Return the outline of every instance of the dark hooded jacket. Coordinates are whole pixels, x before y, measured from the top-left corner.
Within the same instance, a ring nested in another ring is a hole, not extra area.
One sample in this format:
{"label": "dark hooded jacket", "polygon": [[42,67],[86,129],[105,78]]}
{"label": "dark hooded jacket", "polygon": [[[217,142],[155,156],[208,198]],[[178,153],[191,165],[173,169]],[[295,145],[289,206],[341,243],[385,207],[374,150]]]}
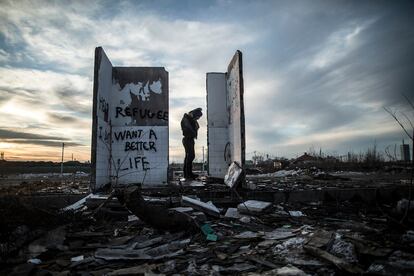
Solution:
{"label": "dark hooded jacket", "polygon": [[185,113],[181,121],[181,127],[183,134],[184,137],[189,138],[197,138],[197,134],[199,126],[198,122],[196,120],[186,113]]}

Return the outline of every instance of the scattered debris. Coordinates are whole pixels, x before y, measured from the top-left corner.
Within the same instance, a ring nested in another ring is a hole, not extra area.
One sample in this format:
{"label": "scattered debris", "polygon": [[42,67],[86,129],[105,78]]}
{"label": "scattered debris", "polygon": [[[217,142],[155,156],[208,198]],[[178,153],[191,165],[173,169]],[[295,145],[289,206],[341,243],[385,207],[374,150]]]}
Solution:
{"label": "scattered debris", "polygon": [[236,208],[228,208],[225,214],[225,217],[229,218],[233,218],[238,219],[242,217],[238,211],[238,209]]}
{"label": "scattered debris", "polygon": [[300,211],[289,211],[289,215],[293,217],[298,217],[307,216]]}
{"label": "scattered debris", "polygon": [[[414,241],[411,211],[407,215],[406,225],[395,226],[390,218],[396,210],[398,200],[382,202],[377,199],[381,209],[369,205],[353,196],[353,191],[344,189],[340,193],[349,193],[349,200],[339,201],[334,192],[318,190],[325,183],[333,180],[316,179],[311,177],[319,171],[311,168],[311,172],[304,170],[281,171],[274,182],[262,176],[247,180],[253,182],[255,190],[240,189],[240,194],[245,200],[240,204],[240,196],[235,196],[226,185],[213,182],[203,182],[203,188],[188,185],[176,186],[163,190],[148,190],[132,187],[116,190],[112,199],[103,195],[85,195],[77,197],[78,204],[65,204],[72,207],[63,212],[58,208],[58,223],[26,224],[31,217],[12,223],[12,227],[0,220],[9,229],[0,236],[1,264],[0,275],[72,275],[134,275],[138,274],[193,275],[214,275],[227,274],[250,275],[328,275],[345,274],[410,275],[414,268],[412,248]],[[355,178],[361,179],[365,174],[347,174],[338,172],[329,174],[348,176],[347,185]],[[34,217],[31,205],[21,210],[27,211],[34,220],[41,220],[45,211]],[[324,197],[315,196],[314,191],[319,191]],[[304,195],[306,200],[293,201]],[[308,188],[309,194],[302,192]],[[335,183],[343,180],[336,178]],[[313,187],[316,180],[319,184]]]}
{"label": "scattered debris", "polygon": [[360,274],[364,272],[361,268],[355,265],[353,265],[349,263],[345,260],[337,257],[329,253],[328,252],[318,248],[306,245],[304,247],[305,251],[309,253],[314,256],[318,257],[333,264],[339,268],[349,273],[356,274]]}
{"label": "scattered debris", "polygon": [[220,217],[220,212],[214,204],[210,203],[206,203],[196,199],[191,198],[186,196],[182,196],[182,203],[184,206],[188,206],[198,210],[202,211],[211,216],[216,217]]}
{"label": "scattered debris", "polygon": [[236,186],[239,182],[240,184],[240,178],[242,174],[243,171],[241,167],[237,162],[233,162],[229,167],[227,173],[224,178],[224,183],[230,188],[236,188]]}
{"label": "scattered debris", "polygon": [[210,241],[217,241],[217,236],[214,232],[214,231],[209,224],[206,224],[201,227],[202,232],[206,235],[206,239]]}
{"label": "scattered debris", "polygon": [[273,205],[269,202],[267,202],[255,200],[249,200],[239,204],[237,208],[240,213],[251,214],[257,214],[262,213],[268,210]]}
{"label": "scattered debris", "polygon": [[141,220],[151,225],[156,228],[169,230],[172,231],[179,231],[184,230],[195,231],[198,227],[196,221],[190,216],[185,213],[169,209],[164,206],[150,203],[145,201],[137,187],[131,187],[117,192],[118,200],[126,206],[129,210]]}

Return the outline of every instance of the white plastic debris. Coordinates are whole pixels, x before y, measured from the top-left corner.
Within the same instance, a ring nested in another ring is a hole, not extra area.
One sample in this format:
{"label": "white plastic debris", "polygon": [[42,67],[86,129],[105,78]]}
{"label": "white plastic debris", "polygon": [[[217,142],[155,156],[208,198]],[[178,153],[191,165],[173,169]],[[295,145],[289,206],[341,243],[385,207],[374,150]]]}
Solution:
{"label": "white plastic debris", "polygon": [[289,211],[290,216],[295,217],[299,217],[306,216],[303,212],[299,211]]}
{"label": "white plastic debris", "polygon": [[138,221],[139,220],[137,216],[135,215],[128,215],[128,222]]}
{"label": "white plastic debris", "polygon": [[295,236],[296,235],[289,230],[284,228],[275,229],[275,230],[271,232],[265,232],[265,236],[264,237],[265,239],[274,240],[280,240],[290,238]]}
{"label": "white plastic debris", "polygon": [[336,234],[332,245],[329,251],[331,253],[336,256],[344,259],[348,262],[350,263],[354,263],[358,262],[356,255],[355,246],[351,243],[346,241],[341,238],[341,235],[337,234]]}
{"label": "white plastic debris", "polygon": [[249,200],[247,201],[239,204],[237,209],[238,209],[239,212],[244,213],[260,213],[271,207],[272,203],[268,202],[253,200]]}
{"label": "white plastic debris", "polygon": [[63,211],[67,211],[72,210],[70,211],[75,211],[75,212],[79,210],[83,207],[86,202],[86,200],[90,198],[99,199],[106,199],[109,197],[101,195],[90,194],[88,195],[76,202],[62,209]]}
{"label": "white plastic debris", "polygon": [[306,276],[307,274],[303,271],[296,267],[292,265],[289,264],[285,266],[277,269],[275,275],[286,276]]}
{"label": "white plastic debris", "polygon": [[251,218],[247,216],[244,216],[239,219],[241,221],[239,222],[246,223],[250,223],[251,222]]}
{"label": "white plastic debris", "polygon": [[78,262],[84,260],[84,256],[82,255],[74,257],[71,258],[71,262]]}
{"label": "white plastic debris", "polygon": [[303,173],[302,170],[298,169],[300,170],[281,170],[273,173],[263,174],[252,175],[248,175],[249,178],[255,178],[272,177],[281,178],[285,177],[301,175]]}
{"label": "white plastic debris", "polygon": [[240,239],[254,239],[259,237],[263,235],[259,234],[261,233],[249,231],[244,231],[246,232],[243,232],[239,234],[234,236],[235,238]]}
{"label": "white plastic debris", "polygon": [[37,265],[42,263],[42,261],[40,259],[36,258],[32,258],[31,260],[30,258],[27,262],[32,264],[36,264]]}
{"label": "white plastic debris", "polygon": [[295,248],[301,248],[303,245],[305,241],[305,239],[301,237],[296,237],[287,240],[280,244],[277,244],[274,248],[275,253],[285,253],[289,252],[290,249]]}
{"label": "white plastic debris", "polygon": [[224,178],[224,182],[228,187],[232,188],[237,184],[238,180],[242,173],[242,169],[239,164],[238,164],[235,162],[233,162],[230,166]]}
{"label": "white plastic debris", "polygon": [[241,216],[237,209],[238,208],[228,208],[225,214],[225,217],[232,218],[237,218],[235,219],[241,218]]}
{"label": "white plastic debris", "polygon": [[212,216],[218,217],[220,216],[220,212],[218,208],[212,203],[211,202],[207,203],[201,201],[196,199],[191,198],[183,195],[181,200],[183,205],[191,207],[200,211],[202,211]]}

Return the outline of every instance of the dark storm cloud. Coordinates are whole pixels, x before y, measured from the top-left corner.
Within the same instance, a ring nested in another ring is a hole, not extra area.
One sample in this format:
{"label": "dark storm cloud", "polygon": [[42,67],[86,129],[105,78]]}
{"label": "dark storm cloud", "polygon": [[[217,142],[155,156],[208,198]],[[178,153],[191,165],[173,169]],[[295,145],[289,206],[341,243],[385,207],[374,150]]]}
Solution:
{"label": "dark storm cloud", "polygon": [[[21,139],[9,139],[4,141],[5,142],[19,144],[23,144],[38,145],[50,147],[62,147],[62,142],[50,140],[41,140]],[[82,144],[71,142],[64,142],[65,146],[83,146]]]}
{"label": "dark storm cloud", "polygon": [[68,124],[75,123],[81,121],[77,118],[72,116],[67,116],[54,113],[48,113],[49,120],[54,123],[63,124]]}
{"label": "dark storm cloud", "polygon": [[51,140],[56,140],[65,141],[66,139],[61,137],[45,135],[36,134],[18,131],[4,129],[0,129],[0,139],[23,139],[38,140],[42,140],[46,139]]}
{"label": "dark storm cloud", "polygon": [[62,87],[57,89],[56,89],[55,93],[59,98],[61,102],[65,107],[71,111],[77,112],[81,114],[82,115],[90,115],[91,111],[91,106],[84,104],[79,101],[84,100],[84,94],[82,91],[78,91],[69,87]]}
{"label": "dark storm cloud", "polygon": [[[301,134],[308,134],[332,131],[336,128],[354,124],[368,117],[373,117],[384,112],[379,106],[399,105],[403,103],[402,93],[414,96],[414,79],[412,75],[414,68],[414,11],[412,2],[366,1],[346,1],[314,2],[291,2],[275,12],[274,27],[269,32],[263,47],[265,55],[258,52],[263,48],[257,48],[257,64],[251,64],[260,68],[250,80],[261,77],[260,74],[268,75],[270,71],[278,81],[278,86],[268,93],[269,97],[261,98],[254,106],[262,106],[261,112],[248,114],[257,118],[246,119],[247,122],[263,122],[272,117],[285,127],[296,124],[307,125]],[[253,134],[258,140],[274,141],[275,137],[269,133],[262,138],[257,137],[263,133],[259,131]],[[351,142],[360,146],[368,140],[356,138]],[[279,142],[286,141],[289,137],[275,135],[280,138]],[[320,58],[320,64],[315,63]]]}
{"label": "dark storm cloud", "polygon": [[47,135],[43,135],[24,132],[12,130],[4,129],[0,129],[0,141],[2,142],[22,144],[40,145],[44,146],[55,147],[61,147],[63,142],[68,146],[81,146],[81,144],[73,142],[68,139],[61,137]]}
{"label": "dark storm cloud", "polygon": [[[293,148],[291,155],[307,149],[309,145],[288,143],[300,137],[323,137],[331,148],[345,149],[363,147],[376,139],[378,143],[388,143],[395,137],[400,140],[400,133],[393,133],[389,125],[380,131],[373,126],[383,127],[377,122],[385,116],[381,106],[390,106],[400,110],[404,100],[400,92],[414,100],[414,32],[414,1],[299,1],[189,1],[125,1],[119,2],[106,1],[100,2],[75,2],[52,5],[41,1],[10,5],[3,5],[0,28],[0,48],[4,53],[5,66],[28,68],[65,73],[75,72],[91,80],[93,73],[93,47],[103,45],[110,55],[111,60],[120,64],[164,66],[170,70],[170,114],[193,104],[205,96],[203,78],[185,85],[191,77],[196,78],[208,71],[224,71],[235,49],[242,49],[245,86],[246,127],[248,148],[251,152],[259,147],[274,148],[283,143]],[[27,101],[31,107],[44,106],[48,115],[53,109],[62,112],[48,117],[54,123],[75,123],[74,118],[59,114],[73,114],[85,118],[91,115],[92,89],[75,81],[58,78],[59,83],[45,89],[41,87],[35,91],[27,90],[24,85],[15,84],[12,90],[0,92],[0,103],[16,96],[11,104]],[[346,141],[331,142],[329,138],[338,129],[348,134]],[[171,137],[181,135],[178,125],[170,125]],[[358,127],[367,125],[372,133],[361,135]],[[46,97],[37,97],[49,93],[53,104],[45,108]],[[195,86],[195,94],[180,91],[190,90]],[[63,140],[29,138],[33,140]],[[180,139],[175,139],[181,147]]]}

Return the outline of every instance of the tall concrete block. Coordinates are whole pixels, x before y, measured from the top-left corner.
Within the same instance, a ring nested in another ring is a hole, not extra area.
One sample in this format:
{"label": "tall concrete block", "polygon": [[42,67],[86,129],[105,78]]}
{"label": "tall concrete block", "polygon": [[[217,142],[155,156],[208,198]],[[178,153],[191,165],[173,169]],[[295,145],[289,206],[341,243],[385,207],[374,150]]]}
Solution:
{"label": "tall concrete block", "polygon": [[167,184],[168,158],[168,129],[169,125],[168,120],[169,111],[168,98],[168,72],[162,67],[113,67],[102,48],[98,47],[95,51],[94,92],[93,109],[92,150],[92,177],[91,186],[92,190],[98,190],[107,184],[118,185],[141,184],[145,186],[158,186]]}
{"label": "tall concrete block", "polygon": [[233,57],[229,65],[226,73],[207,73],[207,79],[206,83],[207,89],[207,114],[208,128],[207,133],[209,174],[211,177],[224,178],[230,164],[234,161],[238,162],[243,167],[245,163],[245,130],[244,113],[243,92],[244,94],[243,83],[242,53],[238,50]]}

